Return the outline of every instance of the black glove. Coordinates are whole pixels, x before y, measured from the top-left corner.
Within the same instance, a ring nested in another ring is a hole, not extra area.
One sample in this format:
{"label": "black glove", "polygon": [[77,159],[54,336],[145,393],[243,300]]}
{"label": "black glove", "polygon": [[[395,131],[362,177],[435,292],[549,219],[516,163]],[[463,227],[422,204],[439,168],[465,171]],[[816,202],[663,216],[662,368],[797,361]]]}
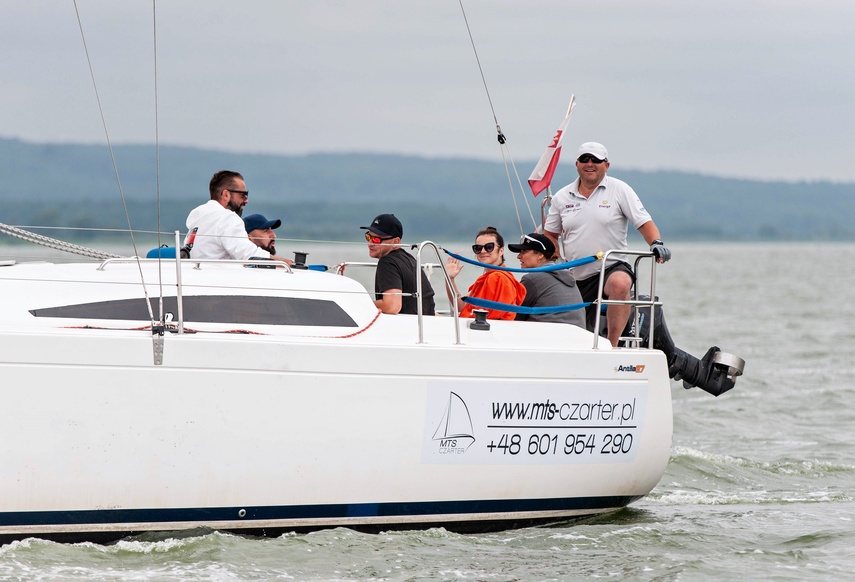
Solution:
{"label": "black glove", "polygon": [[650,250],[659,262],[667,262],[671,257],[671,253],[669,249],[665,247],[662,240],[657,239],[652,242],[650,246]]}

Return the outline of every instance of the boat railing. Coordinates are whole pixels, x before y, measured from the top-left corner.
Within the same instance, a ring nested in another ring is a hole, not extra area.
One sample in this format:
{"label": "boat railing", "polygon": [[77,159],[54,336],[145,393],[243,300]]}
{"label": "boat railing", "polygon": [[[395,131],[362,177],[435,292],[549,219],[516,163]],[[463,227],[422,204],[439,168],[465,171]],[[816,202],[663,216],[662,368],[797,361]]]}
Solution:
{"label": "boat railing", "polygon": [[[598,286],[597,303],[599,307],[596,311],[594,329],[599,331],[602,317],[602,307],[610,305],[629,305],[635,307],[632,329],[632,335],[619,337],[628,346],[641,347],[642,341],[646,339],[648,348],[654,348],[654,329],[655,307],[663,305],[658,300],[655,293],[656,259],[651,251],[640,251],[625,249],[614,249],[604,252]],[[649,284],[647,299],[640,298],[638,291],[638,278],[633,286],[630,300],[603,299],[603,292],[607,262],[611,254],[631,255],[636,257],[634,264],[634,272],[638,275],[640,263],[643,259],[650,259]],[[108,258],[101,262],[96,269],[103,271],[110,265],[115,264],[144,262],[148,263],[162,260],[175,261],[176,271],[178,330],[181,334],[184,328],[183,313],[183,293],[181,277],[182,263],[193,263],[195,269],[200,269],[205,264],[235,264],[268,267],[273,266],[270,260],[186,259],[177,258],[170,259],[130,257]],[[418,269],[430,272],[437,268],[442,271],[444,284],[449,288],[453,288],[451,280],[441,256],[439,247],[433,241],[426,241],[414,246]],[[418,331],[418,343],[424,344],[424,323],[422,278],[418,276],[416,293],[417,303]],[[461,344],[461,337],[459,315],[453,297],[449,297],[449,312],[453,315],[455,339],[455,345]],[[333,267],[333,272],[343,275],[345,268],[354,266],[376,268],[377,262],[343,262]],[[638,307],[647,307],[649,311],[649,332],[646,338],[642,337],[642,315]],[[432,250],[439,262],[435,263],[423,262],[422,253],[427,249]],[[276,262],[274,267],[281,268],[288,273],[293,273],[293,268],[284,262]],[[599,333],[594,333],[593,348],[598,349]]]}
{"label": "boat railing", "polygon": [[[242,260],[220,259],[182,259],[179,252],[172,258],[164,258],[120,257],[104,259],[96,269],[103,272],[111,264],[133,263],[137,264],[164,261],[174,261],[176,269],[176,280],[177,330],[179,334],[184,334],[183,304],[182,263],[194,264],[194,269],[200,270],[203,264],[237,264],[246,266],[282,268],[287,273],[293,273],[292,267],[283,261],[276,261],[272,262],[268,259],[252,259]],[[180,248],[180,232],[175,230],[175,249]],[[155,360],[158,364],[158,346],[156,342],[155,351]],[[161,335],[155,333],[155,341],[157,342]],[[159,348],[162,357],[162,339]]]}
{"label": "boat railing", "polygon": [[[425,241],[417,245],[412,245],[416,252],[417,267],[419,271],[425,270],[430,276],[436,268],[442,272],[444,283],[451,288],[451,279],[442,260],[438,246],[433,241]],[[423,297],[422,278],[418,277],[416,290],[418,325],[418,344],[424,344],[424,318],[422,298]],[[357,261],[340,263],[333,267],[333,272],[342,276],[347,267],[363,267],[376,268],[377,262],[362,262]],[[455,345],[461,344],[458,312],[451,298],[449,298],[449,313],[453,315],[454,323]],[[436,255],[438,263],[422,262],[422,251],[426,248],[432,249]]]}
{"label": "boat railing", "polygon": [[[359,267],[376,268],[378,262],[347,261],[339,263],[332,267],[331,270],[334,274],[340,275],[344,275],[347,268],[350,267]],[[440,263],[425,263],[421,266],[429,276],[432,275],[434,269],[444,266]]]}
{"label": "boat railing", "polygon": [[[653,253],[649,251],[641,251],[625,249],[612,249],[604,252],[599,278],[597,300],[597,307],[594,325],[595,335],[592,348],[597,349],[603,306],[612,305],[627,305],[635,307],[632,329],[632,335],[619,337],[619,340],[624,342],[628,346],[639,348],[645,338],[642,335],[642,315],[639,307],[647,307],[649,311],[649,333],[647,337],[647,347],[652,349],[654,344],[654,329],[655,307],[663,305],[657,298],[655,292],[655,278],[657,262]],[[631,255],[636,257],[633,268],[636,278],[635,283],[632,287],[630,300],[603,299],[603,292],[607,265],[610,254]],[[640,262],[645,259],[650,259],[649,284],[647,299],[641,299],[638,292],[639,284],[638,278]]]}
{"label": "boat railing", "polygon": [[[647,347],[652,348],[654,340],[654,319],[655,307],[663,304],[656,298],[655,285],[656,259],[651,251],[640,251],[624,249],[612,249],[604,253],[598,288],[597,303],[600,307],[612,304],[626,305],[649,308],[650,313],[649,330],[647,337]],[[649,281],[647,299],[640,298],[638,277],[633,285],[630,300],[603,299],[604,277],[608,259],[611,254],[631,255],[636,257],[633,268],[634,273],[638,275],[641,261],[647,258],[650,262]],[[444,281],[448,288],[452,288],[451,279],[441,258],[439,247],[431,241],[425,241],[412,247],[417,250],[416,256],[418,268],[431,270],[438,267],[442,272]],[[618,338],[628,346],[639,348],[645,339],[642,335],[642,312],[635,308],[631,335]],[[450,310],[454,320],[455,344],[461,344],[460,324],[458,312],[453,298],[449,298]],[[351,266],[376,268],[377,262],[345,262],[334,266],[333,271],[338,274],[343,274],[346,268]],[[422,302],[417,300],[418,316],[418,343],[424,343],[424,332]],[[438,263],[423,263],[422,252],[426,249],[430,249],[437,255]],[[601,309],[597,309],[594,329],[599,331],[601,320]],[[417,298],[422,298],[422,282],[420,276],[417,281]],[[594,334],[593,348],[598,350],[599,334]]]}
{"label": "boat railing", "polygon": [[[337,264],[330,269],[330,271],[337,275],[344,275],[347,268],[350,267],[362,267],[376,269],[378,262],[346,261]],[[433,275],[435,269],[444,267],[441,263],[423,263],[422,268],[429,278]],[[450,315],[450,310],[448,311],[436,309],[435,313],[439,315]],[[401,296],[409,296],[415,294],[405,293],[400,293]]]}
{"label": "boat railing", "polygon": [[176,297],[178,317],[177,327],[179,335],[184,333],[183,307],[183,289],[181,273],[182,269],[182,263],[189,263],[194,264],[193,269],[201,270],[203,264],[236,264],[246,266],[283,269],[285,273],[293,273],[293,268],[283,261],[272,261],[268,259],[251,259],[243,260],[221,259],[183,259],[179,256],[172,258],[153,258],[131,257],[112,258],[106,259],[100,263],[97,269],[103,272],[110,264],[135,263],[152,263],[160,261],[174,261],[176,268]]}
{"label": "boat railing", "polygon": [[[426,249],[432,249],[438,260],[443,276],[444,282],[448,289],[454,289],[453,285],[445,264],[442,260],[438,246],[431,241],[424,241],[418,245],[416,255],[418,268],[420,272],[422,268],[422,252]],[[459,316],[456,304],[456,297],[449,293],[450,310],[453,315],[455,338],[455,345],[461,345],[461,340]],[[418,332],[419,338],[418,343],[424,343],[423,308],[421,300],[417,301],[418,309]],[[417,293],[420,299],[422,296],[422,277],[417,277]]]}
{"label": "boat railing", "polygon": [[161,258],[125,257],[104,259],[96,269],[102,271],[112,264],[135,263],[152,263],[160,261],[174,261],[177,263],[195,264],[193,268],[197,270],[201,269],[203,264],[218,264],[216,265],[230,264],[249,265],[263,267],[274,267],[283,269],[288,273],[293,273],[293,268],[286,263],[281,261],[273,261],[266,259],[250,259],[244,260],[222,259],[182,259],[179,257]]}

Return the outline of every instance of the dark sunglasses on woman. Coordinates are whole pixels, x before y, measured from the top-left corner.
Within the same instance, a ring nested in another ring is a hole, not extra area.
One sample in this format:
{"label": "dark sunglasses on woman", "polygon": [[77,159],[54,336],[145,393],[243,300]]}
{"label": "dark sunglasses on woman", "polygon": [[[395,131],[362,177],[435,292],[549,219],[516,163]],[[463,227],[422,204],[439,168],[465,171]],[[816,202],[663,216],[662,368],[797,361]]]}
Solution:
{"label": "dark sunglasses on woman", "polygon": [[474,244],[472,246],[473,252],[478,255],[483,249],[488,253],[492,253],[496,247],[496,242],[491,242],[484,245]]}

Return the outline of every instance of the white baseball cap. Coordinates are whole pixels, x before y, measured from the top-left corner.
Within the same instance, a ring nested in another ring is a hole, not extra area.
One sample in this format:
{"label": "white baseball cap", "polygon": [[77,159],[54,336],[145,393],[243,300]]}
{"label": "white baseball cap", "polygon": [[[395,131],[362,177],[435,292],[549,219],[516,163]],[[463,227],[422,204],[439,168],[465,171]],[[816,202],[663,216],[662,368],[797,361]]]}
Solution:
{"label": "white baseball cap", "polygon": [[590,154],[601,160],[608,160],[608,153],[606,149],[602,144],[595,142],[586,142],[581,145],[577,154],[577,159],[584,154]]}

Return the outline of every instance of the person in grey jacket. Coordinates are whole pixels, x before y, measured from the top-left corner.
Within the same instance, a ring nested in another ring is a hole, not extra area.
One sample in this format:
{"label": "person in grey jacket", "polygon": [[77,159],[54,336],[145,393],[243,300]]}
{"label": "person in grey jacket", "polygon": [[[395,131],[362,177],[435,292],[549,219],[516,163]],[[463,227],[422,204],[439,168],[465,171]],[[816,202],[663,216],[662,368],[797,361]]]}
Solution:
{"label": "person in grey jacket", "polygon": [[[526,295],[522,305],[528,307],[540,307],[566,305],[582,303],[582,298],[573,276],[566,270],[528,273],[522,276],[521,283],[526,287]],[[518,258],[523,269],[530,269],[554,264],[555,247],[551,239],[544,234],[532,233],[524,236],[520,244],[510,244],[506,247],[511,251],[519,253]],[[556,313],[536,314],[517,314],[515,320],[521,320],[566,323],[576,325],[584,329],[586,325],[584,308]]]}

